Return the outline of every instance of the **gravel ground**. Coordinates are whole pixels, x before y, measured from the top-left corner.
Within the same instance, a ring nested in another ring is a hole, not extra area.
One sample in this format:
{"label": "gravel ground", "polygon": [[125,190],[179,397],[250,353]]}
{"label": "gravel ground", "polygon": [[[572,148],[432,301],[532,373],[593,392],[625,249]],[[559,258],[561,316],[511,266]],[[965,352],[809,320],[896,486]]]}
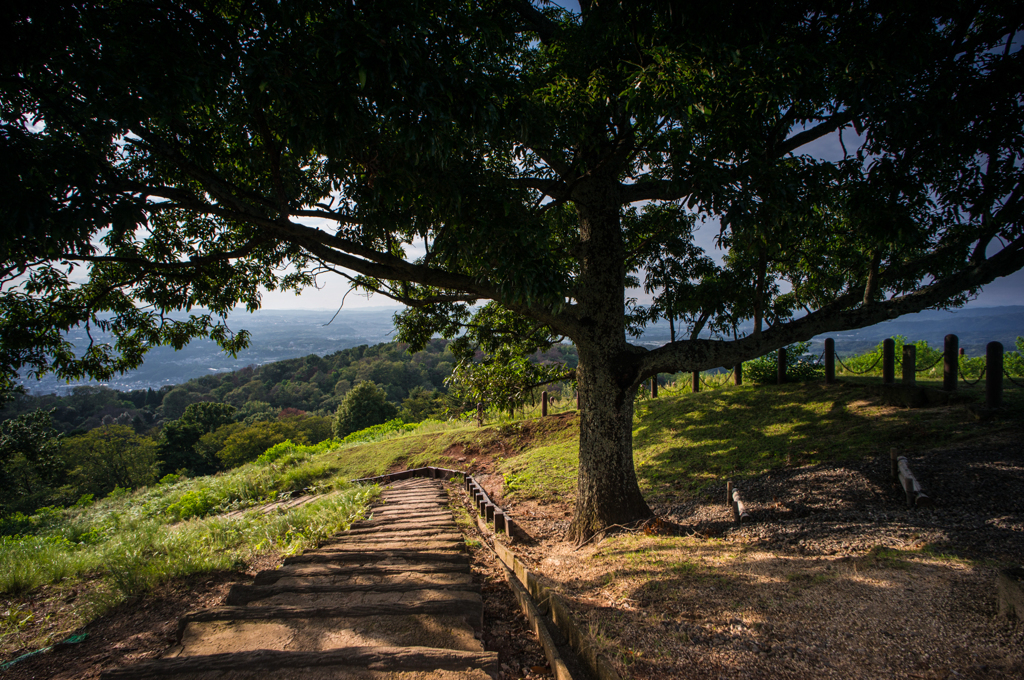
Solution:
{"label": "gravel ground", "polygon": [[890,455],[773,471],[737,484],[754,521],[737,526],[721,488],[699,496],[680,494],[653,505],[655,512],[680,530],[680,537],[629,532],[578,548],[559,541],[572,509],[566,504],[521,503],[514,513],[532,538],[516,549],[572,601],[576,616],[626,678],[864,679],[887,678],[954,680],[961,678],[1024,678],[1024,623],[997,617],[995,581],[998,568],[1024,564],[1024,440],[1020,428],[1012,427],[993,435],[913,452],[907,461],[934,506],[909,509],[901,490],[890,480]]}
{"label": "gravel ground", "polygon": [[742,538],[766,548],[803,554],[838,555],[864,551],[876,546],[911,549],[925,547],[935,552],[974,559],[1024,564],[1024,444],[1007,441],[968,446],[940,447],[908,457],[908,463],[934,506],[908,509],[904,497],[890,477],[890,461],[887,455],[863,460],[774,471],[737,485],[754,521],[737,528],[730,514],[715,508],[715,499],[705,498],[655,509],[669,520],[711,534]]}

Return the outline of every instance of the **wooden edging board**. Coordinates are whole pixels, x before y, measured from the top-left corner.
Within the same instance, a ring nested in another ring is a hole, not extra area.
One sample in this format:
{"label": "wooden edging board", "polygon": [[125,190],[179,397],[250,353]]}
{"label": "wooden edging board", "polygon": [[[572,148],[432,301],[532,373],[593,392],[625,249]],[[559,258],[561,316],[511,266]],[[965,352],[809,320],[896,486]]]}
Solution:
{"label": "wooden edging board", "polygon": [[[586,634],[582,630],[572,616],[563,597],[543,584],[507,546],[495,541],[493,550],[521,590],[526,594],[529,601],[530,611],[526,612],[527,606],[521,599],[520,603],[534,628],[543,628],[540,621],[535,622],[533,618],[547,614],[547,620],[551,621],[566,638],[572,648],[597,680],[622,680],[619,675]],[[551,662],[551,652],[557,657],[558,652],[548,635],[552,650],[549,653],[544,636],[538,634]],[[557,680],[568,677],[567,670],[565,676],[558,675],[556,664],[551,663],[552,670],[556,672]]]}

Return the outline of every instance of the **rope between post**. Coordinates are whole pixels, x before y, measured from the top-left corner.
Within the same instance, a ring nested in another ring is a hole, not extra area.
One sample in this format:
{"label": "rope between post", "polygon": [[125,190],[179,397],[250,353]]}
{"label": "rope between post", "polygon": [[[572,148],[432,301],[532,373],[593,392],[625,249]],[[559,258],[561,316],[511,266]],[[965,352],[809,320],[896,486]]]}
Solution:
{"label": "rope between post", "polygon": [[978,378],[972,382],[968,380],[958,365],[958,372],[963,382],[969,386],[973,386],[977,384],[984,378],[987,368],[988,367],[983,368]]}
{"label": "rope between post", "polygon": [[849,368],[842,360],[837,353],[836,359],[842,368],[847,371],[856,375],[862,375],[867,373],[874,369],[878,364],[881,360],[881,355],[877,355],[875,362],[868,368],[863,371],[859,372]]}
{"label": "rope between post", "polygon": [[921,368],[919,369],[915,367],[915,373],[919,373],[924,372],[930,370],[936,366],[942,361],[944,357],[941,354],[936,361],[929,366],[925,368]]}
{"label": "rope between post", "polygon": [[1006,377],[1013,385],[1024,388],[1024,384],[1019,383],[1014,380],[1013,376],[1010,375],[1008,371],[1004,367],[1003,371],[1004,377]]}

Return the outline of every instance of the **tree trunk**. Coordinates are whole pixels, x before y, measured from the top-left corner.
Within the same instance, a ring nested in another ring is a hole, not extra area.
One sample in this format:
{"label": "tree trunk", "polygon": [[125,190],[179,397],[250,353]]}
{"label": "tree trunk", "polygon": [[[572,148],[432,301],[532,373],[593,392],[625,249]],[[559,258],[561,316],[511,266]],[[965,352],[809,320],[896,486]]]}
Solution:
{"label": "tree trunk", "polygon": [[624,295],[625,262],[616,181],[599,178],[577,188],[574,197],[580,220],[581,269],[575,294],[580,314],[577,331],[572,337],[579,354],[577,373],[580,401],[580,448],[576,506],[568,534],[568,539],[580,542],[612,525],[624,525],[653,516],[638,487],[632,455],[632,424],[636,391],[640,383],[636,349],[626,343]]}
{"label": "tree trunk", "polygon": [[576,504],[568,539],[580,542],[610,526],[625,525],[651,517],[652,513],[640,491],[635,471],[632,448],[632,429],[636,386],[621,387],[614,362],[581,349],[577,375],[580,397],[580,449]]}

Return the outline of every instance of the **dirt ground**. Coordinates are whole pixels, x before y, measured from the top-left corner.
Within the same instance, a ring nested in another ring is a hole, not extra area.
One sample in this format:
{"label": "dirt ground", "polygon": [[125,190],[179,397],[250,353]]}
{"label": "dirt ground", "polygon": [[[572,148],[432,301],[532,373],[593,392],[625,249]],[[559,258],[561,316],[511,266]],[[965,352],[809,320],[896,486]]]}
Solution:
{"label": "dirt ground", "polygon": [[[891,483],[889,453],[852,462],[777,470],[741,484],[753,521],[739,527],[725,501],[725,487],[702,494],[665,493],[652,506],[660,519],[645,530],[622,533],[579,547],[561,541],[571,516],[570,504],[507,503],[523,530],[514,550],[572,601],[577,616],[624,676],[631,678],[922,678],[1024,678],[1024,623],[997,616],[995,579],[999,567],[1024,565],[1024,423],[1007,429],[1004,422],[997,436],[975,436],[969,444],[938,446],[910,457],[910,465],[935,504],[930,508],[907,509],[903,494]],[[949,417],[965,417],[951,409]]]}

